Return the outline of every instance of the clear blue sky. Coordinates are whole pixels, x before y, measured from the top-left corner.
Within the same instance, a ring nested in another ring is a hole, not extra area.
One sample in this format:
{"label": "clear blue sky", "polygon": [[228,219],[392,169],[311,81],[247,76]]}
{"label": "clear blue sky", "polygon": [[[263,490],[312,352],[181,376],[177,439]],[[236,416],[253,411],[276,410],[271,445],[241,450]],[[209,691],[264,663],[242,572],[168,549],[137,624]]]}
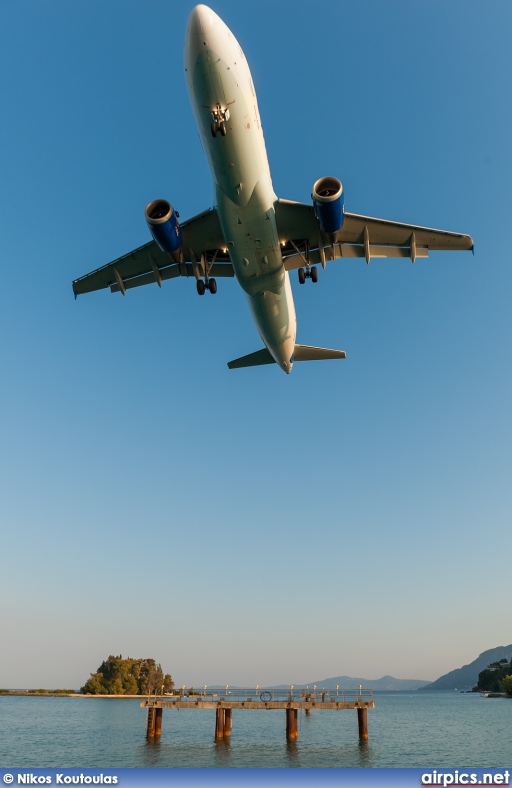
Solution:
{"label": "clear blue sky", "polygon": [[313,181],[327,173],[343,179],[349,211],[472,234],[477,253],[436,253],[426,261],[350,261],[328,265],[316,285],[295,288],[299,342],[346,349],[347,361],[297,365],[289,378],[273,366],[229,372],[225,362],[261,347],[237,282],[221,280],[217,297],[197,298],[193,281],[176,281],[129,292],[126,298],[105,291],[73,299],[70,281],[149,240],[142,212],[150,199],[167,197],[185,219],[212,205],[213,190],[186,92],[183,70],[183,39],[192,2],[4,1],[0,9],[1,126],[0,434],[1,604],[0,687],[79,686],[107,655],[154,656],[180,685],[310,682],[338,674],[431,679],[472,660],[483,650],[512,642],[509,611],[511,539],[511,289],[510,230],[512,165],[510,2],[319,1],[219,0],[212,5],[244,46],[256,85],[275,190],[280,197],[308,202]]}

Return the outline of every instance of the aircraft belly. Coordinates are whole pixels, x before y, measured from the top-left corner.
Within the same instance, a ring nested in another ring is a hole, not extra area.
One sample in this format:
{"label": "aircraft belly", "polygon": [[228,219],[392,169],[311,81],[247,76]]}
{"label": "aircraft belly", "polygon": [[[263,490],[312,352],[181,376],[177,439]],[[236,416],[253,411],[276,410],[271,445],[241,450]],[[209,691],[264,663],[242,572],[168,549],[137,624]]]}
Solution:
{"label": "aircraft belly", "polygon": [[293,352],[296,329],[295,311],[288,274],[284,268],[279,242],[274,209],[275,196],[270,183],[264,178],[255,187],[251,200],[246,208],[236,205],[218,188],[217,193],[219,219],[226,239],[235,275],[246,295],[251,312],[264,342],[278,363],[288,362]]}
{"label": "aircraft belly", "polygon": [[[296,328],[295,319],[295,311],[293,307],[293,302],[288,300],[286,290],[283,282],[283,286],[277,294],[269,290],[265,290],[253,296],[248,296],[249,306],[254,319],[260,330],[261,337],[270,351],[275,353],[288,344],[294,345]],[[288,361],[292,353],[286,352],[287,359]]]}
{"label": "aircraft belly", "polygon": [[221,189],[217,188],[217,207],[220,221],[236,276],[246,293],[252,295],[267,289],[278,292],[283,285],[285,272],[280,248],[273,204],[275,197],[270,184],[262,182],[255,187],[248,206],[243,207],[233,203]]}
{"label": "aircraft belly", "polygon": [[[278,364],[287,372],[291,370],[296,330],[295,310],[288,273],[284,269],[276,222],[274,205],[277,199],[273,189],[254,87],[248,66],[239,45],[228,30],[212,33],[213,28],[208,28],[209,33],[201,34],[202,47],[194,53],[189,49],[186,55],[186,71],[192,103],[203,146],[214,180],[218,215],[236,278],[244,291],[261,337]],[[224,125],[216,125],[221,117]],[[217,51],[223,51],[223,57],[218,56]]]}
{"label": "aircraft belly", "polygon": [[[238,83],[234,71],[220,58],[210,52],[201,52],[197,59],[193,74],[194,109],[206,155],[216,184],[234,201],[240,205],[247,205],[255,185],[268,168],[267,162],[262,161],[261,150],[257,136],[262,134],[255,122],[253,110],[244,91]],[[222,136],[219,130],[214,138],[211,132],[212,110],[218,105],[229,110],[229,118],[226,122],[226,136]]]}

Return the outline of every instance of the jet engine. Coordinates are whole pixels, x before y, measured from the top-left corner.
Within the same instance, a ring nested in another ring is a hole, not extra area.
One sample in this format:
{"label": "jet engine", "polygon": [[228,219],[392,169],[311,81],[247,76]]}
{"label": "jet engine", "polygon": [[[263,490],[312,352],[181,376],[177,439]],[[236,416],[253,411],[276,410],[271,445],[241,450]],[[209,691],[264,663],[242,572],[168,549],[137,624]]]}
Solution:
{"label": "jet engine", "polygon": [[312,196],[315,214],[320,227],[323,232],[330,235],[334,235],[342,228],[344,219],[344,195],[342,183],[336,177],[323,177],[316,181],[313,187]]}
{"label": "jet engine", "polygon": [[179,215],[174,210],[172,206],[168,201],[160,199],[150,202],[145,210],[145,217],[150,231],[154,239],[162,251],[169,253],[174,257],[178,254],[183,242],[181,230],[178,220]]}

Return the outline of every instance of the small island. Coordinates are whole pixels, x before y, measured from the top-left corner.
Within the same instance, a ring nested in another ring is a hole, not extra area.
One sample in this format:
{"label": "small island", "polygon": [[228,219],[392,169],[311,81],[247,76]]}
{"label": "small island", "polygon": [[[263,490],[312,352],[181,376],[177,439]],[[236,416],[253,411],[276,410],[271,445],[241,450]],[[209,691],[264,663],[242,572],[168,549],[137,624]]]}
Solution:
{"label": "small island", "polygon": [[122,655],[116,656],[111,655],[103,661],[95,673],[91,673],[90,677],[78,691],[73,689],[38,689],[18,690],[0,689],[0,695],[46,697],[118,696],[125,697],[169,693],[173,690],[174,682],[170,674],[164,674],[161,665],[151,658],[129,658],[123,659]]}
{"label": "small island", "polygon": [[123,659],[122,655],[116,656],[110,655],[107,660],[103,661],[96,672],[92,673],[80,690],[82,694],[101,695],[138,695],[159,694],[173,691],[174,682],[170,674],[164,674],[161,665],[156,663],[154,659],[148,658],[129,658]]}

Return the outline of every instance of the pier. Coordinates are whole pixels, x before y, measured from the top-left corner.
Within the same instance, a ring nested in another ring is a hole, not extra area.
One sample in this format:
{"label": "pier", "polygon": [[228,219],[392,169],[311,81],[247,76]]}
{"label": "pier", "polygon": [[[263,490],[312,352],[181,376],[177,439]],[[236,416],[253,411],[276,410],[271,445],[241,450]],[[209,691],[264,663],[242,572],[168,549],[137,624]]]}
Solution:
{"label": "pier", "polygon": [[205,687],[201,692],[187,692],[184,687],[174,694],[151,696],[141,701],[140,706],[147,709],[146,736],[152,739],[161,735],[164,709],[188,710],[215,709],[215,739],[225,739],[231,735],[233,720],[233,710],[285,710],[285,727],[287,740],[295,742],[298,738],[298,712],[303,709],[308,716],[312,711],[341,710],[357,710],[359,740],[368,740],[367,709],[375,707],[372,690],[357,689],[349,690],[338,689],[330,690],[313,688],[294,690],[293,685],[288,689],[258,688],[237,688],[229,689],[229,685],[222,689]]}

